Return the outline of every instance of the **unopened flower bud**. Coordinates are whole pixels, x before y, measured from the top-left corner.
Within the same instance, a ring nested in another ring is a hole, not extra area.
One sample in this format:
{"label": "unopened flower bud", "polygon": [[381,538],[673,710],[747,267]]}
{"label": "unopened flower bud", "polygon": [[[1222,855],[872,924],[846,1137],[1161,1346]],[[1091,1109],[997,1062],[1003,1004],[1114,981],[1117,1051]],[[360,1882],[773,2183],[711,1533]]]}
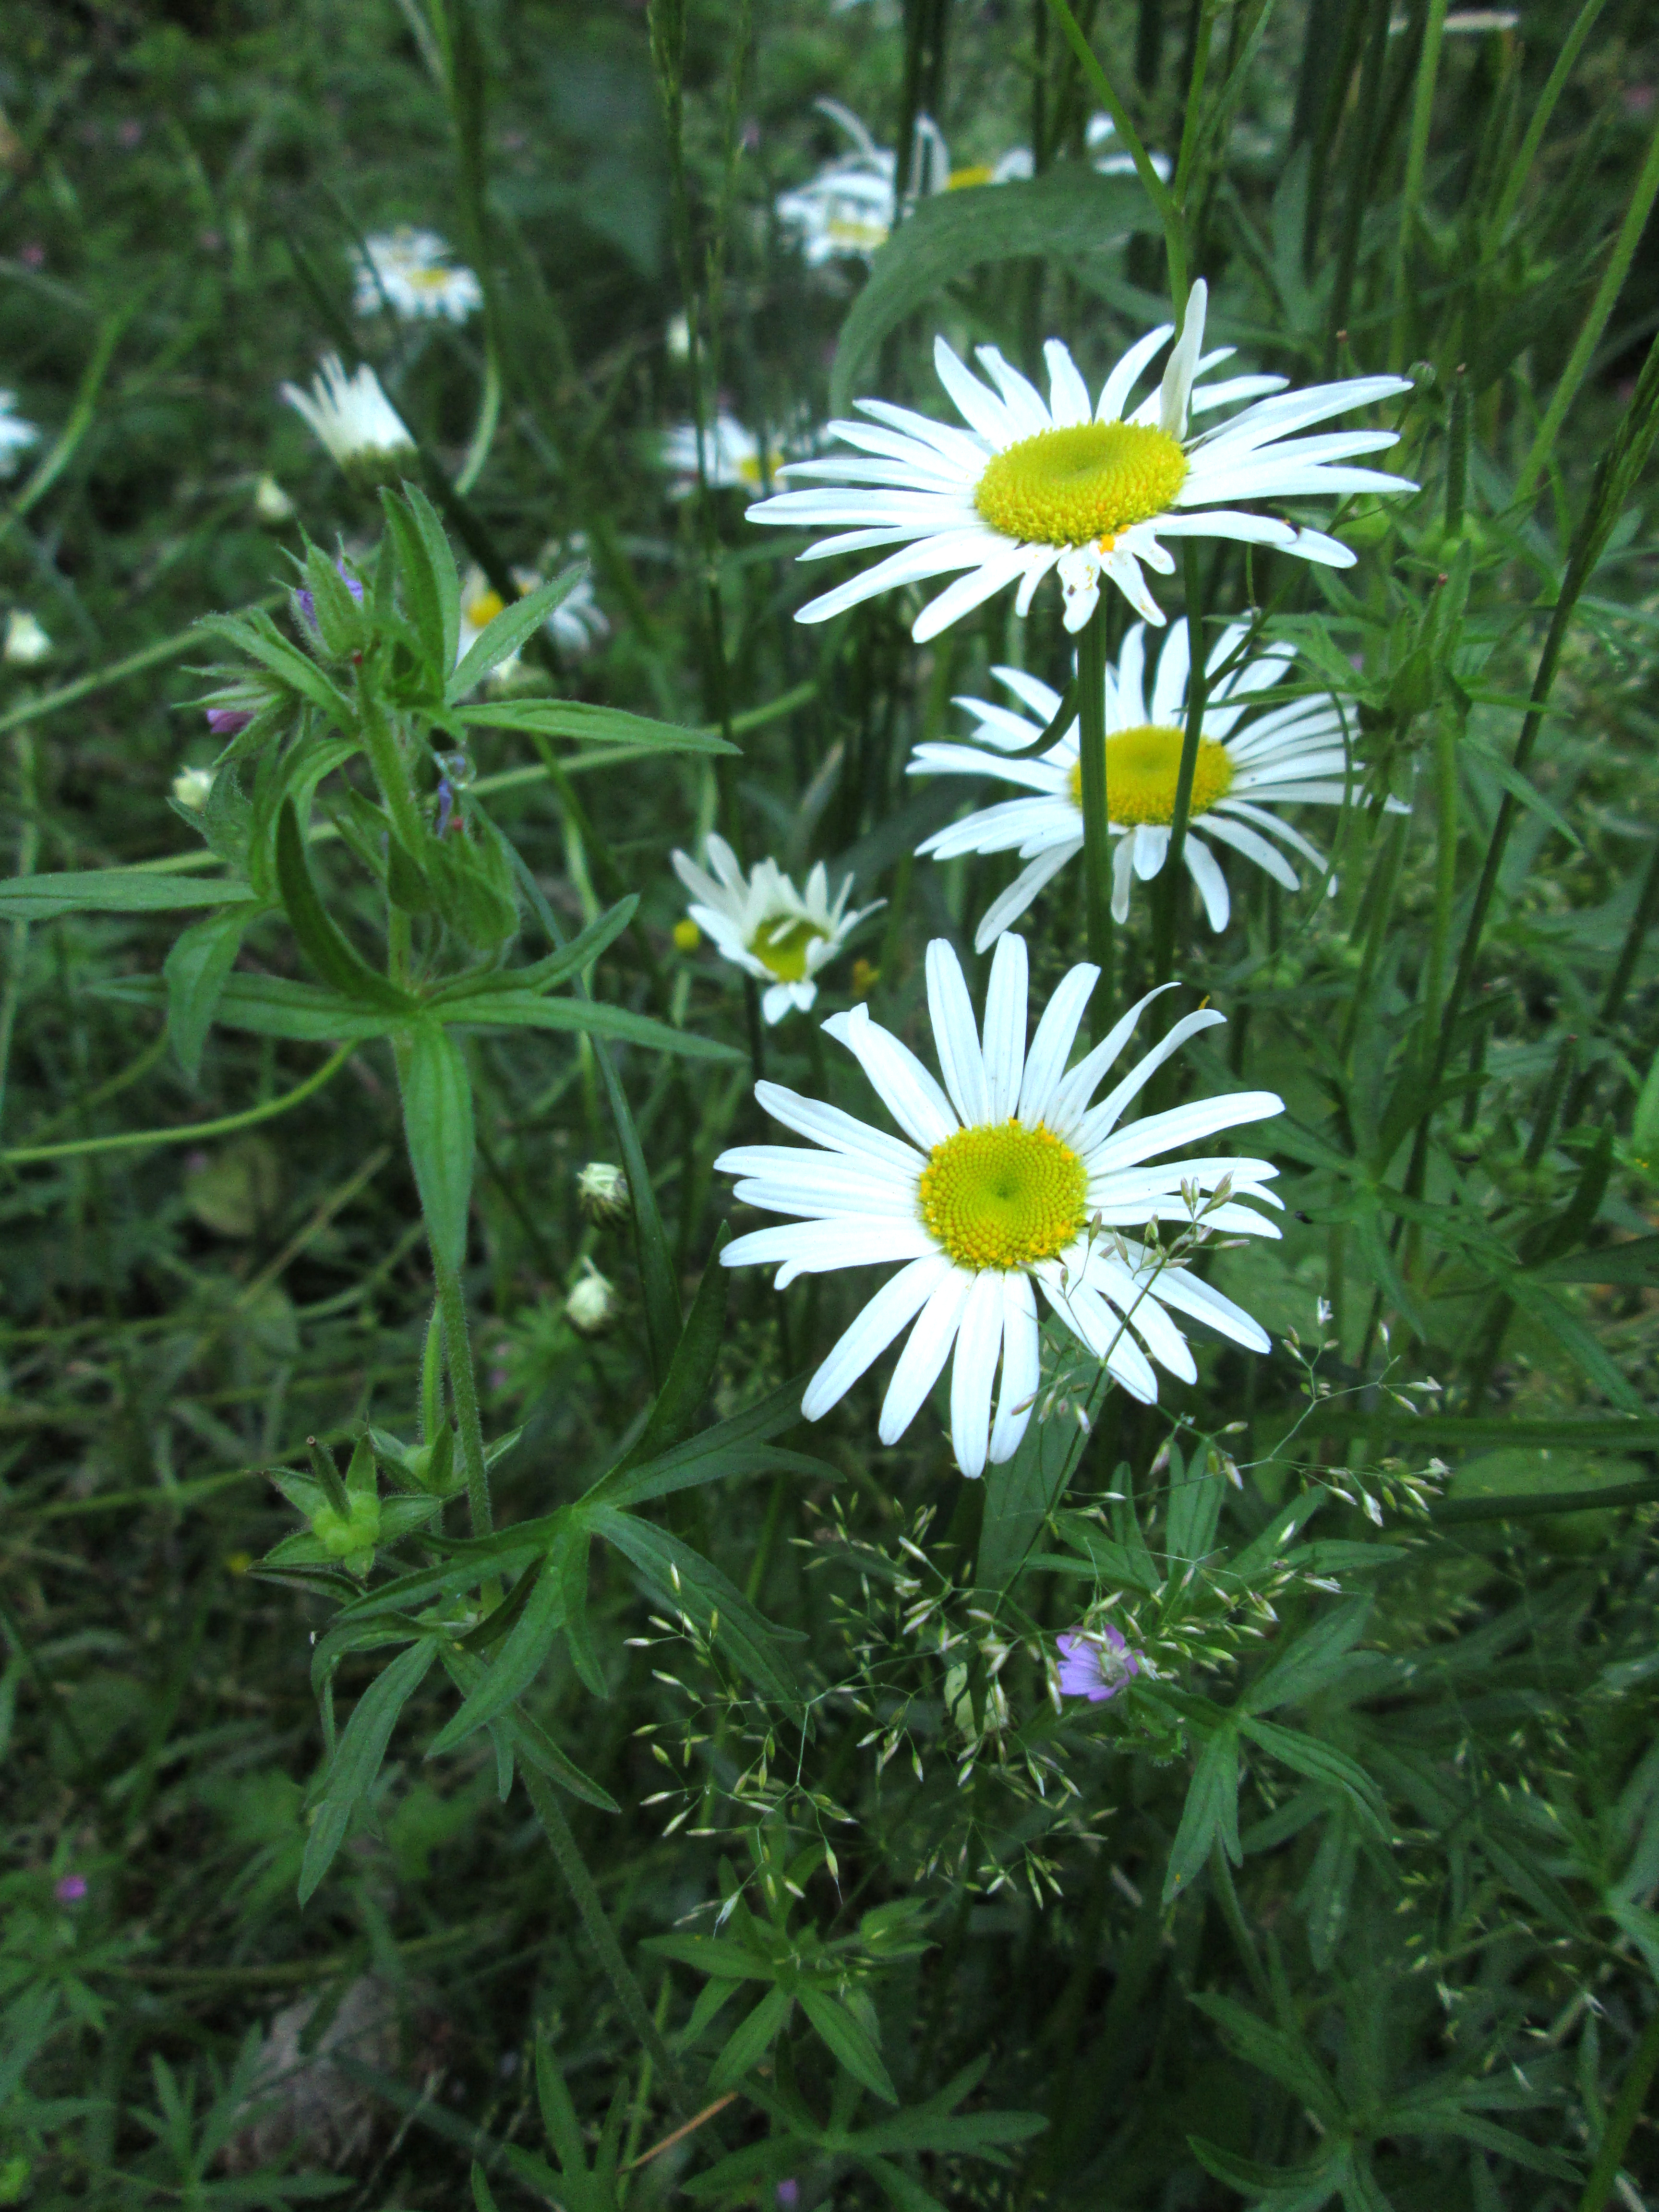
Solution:
{"label": "unopened flower bud", "polygon": [[260,520],[270,526],[281,526],[292,519],[295,512],[295,504],[272,474],[265,473],[259,477],[255,486],[253,499],[255,513]]}
{"label": "unopened flower bud", "polygon": [[37,665],[49,655],[52,647],[49,635],[33,614],[21,608],[14,608],[7,617],[3,651],[6,663],[25,668]]}
{"label": "unopened flower bud", "polygon": [[205,810],[216,780],[211,771],[199,767],[188,767],[179,772],[173,781],[172,795],[176,803],[194,812]]}
{"label": "unopened flower bud", "polygon": [[696,951],[701,942],[701,933],[697,924],[688,917],[684,917],[673,926],[672,940],[677,949],[683,953]]}
{"label": "unopened flower bud", "polygon": [[588,1337],[603,1334],[613,1324],[620,1307],[614,1286],[588,1261],[584,1261],[585,1272],[569,1292],[565,1307],[566,1318],[579,1333]]}
{"label": "unopened flower bud", "polygon": [[610,1163],[592,1162],[580,1170],[577,1178],[577,1197],[583,1212],[595,1222],[613,1222],[626,1217],[632,1198],[624,1170]]}

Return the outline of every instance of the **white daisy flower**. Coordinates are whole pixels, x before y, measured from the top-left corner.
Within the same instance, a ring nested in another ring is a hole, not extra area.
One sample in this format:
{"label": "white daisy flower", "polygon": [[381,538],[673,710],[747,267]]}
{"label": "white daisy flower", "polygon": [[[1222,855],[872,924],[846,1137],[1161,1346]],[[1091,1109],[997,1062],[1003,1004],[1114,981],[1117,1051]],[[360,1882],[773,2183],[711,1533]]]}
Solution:
{"label": "white daisy flower", "polygon": [[[1149,999],[1131,1008],[1102,1042],[1068,1071],[1066,1061],[1098,969],[1079,964],[1059,984],[1026,1049],[1027,952],[1024,939],[1005,934],[994,955],[981,1038],[956,954],[940,939],[926,956],[929,1006],[944,1086],[860,1006],[823,1025],[854,1054],[904,1135],[899,1139],[769,1082],[757,1085],[756,1097],[774,1117],[822,1149],[752,1146],[726,1152],[715,1165],[738,1176],[738,1200],[797,1220],[740,1236],[722,1251],[726,1265],[777,1265],[779,1289],[802,1273],[902,1262],[844,1334],[807,1385],[801,1412],[810,1420],[826,1413],[914,1320],[884,1400],[878,1433],[887,1445],[903,1436],[953,1352],[950,1425],[957,1465],[969,1477],[1012,1456],[1027,1425],[1040,1382],[1037,1287],[1066,1326],[1138,1401],[1156,1400],[1156,1364],[1186,1381],[1196,1379],[1192,1353],[1166,1308],[1198,1318],[1242,1346],[1265,1352],[1269,1340],[1252,1317],[1179,1265],[1114,1231],[1118,1224],[1191,1221],[1197,1193],[1212,1195],[1207,1227],[1276,1237],[1279,1231],[1240,1198],[1279,1206],[1264,1185],[1277,1171],[1268,1161],[1225,1157],[1159,1160],[1167,1151],[1283,1110],[1278,1096],[1257,1091],[1204,1099],[1120,1127],[1125,1111],[1156,1070],[1192,1036],[1224,1018],[1212,1010],[1188,1015],[1096,1106],[1089,1103]],[[994,1419],[991,1398],[1000,1358],[1003,1381]]]}
{"label": "white daisy flower", "polygon": [[[1164,325],[1138,341],[1112,370],[1095,405],[1068,350],[1058,339],[1048,342],[1048,400],[993,346],[976,349],[994,391],[971,374],[942,338],[935,340],[935,369],[969,428],[963,431],[879,400],[857,403],[871,422],[836,422],[829,429],[858,454],[787,464],[783,475],[825,480],[832,489],[787,491],[750,508],[750,521],[833,531],[799,556],[804,561],[895,545],[901,549],[799,610],[798,621],[823,622],[887,589],[965,569],[917,618],[911,635],[924,642],[1013,582],[1022,617],[1043,577],[1059,569],[1067,629],[1079,630],[1094,611],[1103,575],[1113,581],[1149,623],[1166,619],[1146,586],[1141,563],[1168,574],[1176,565],[1162,538],[1196,535],[1242,539],[1340,568],[1353,564],[1354,553],[1326,534],[1237,509],[1233,501],[1415,489],[1401,478],[1342,464],[1394,444],[1394,432],[1355,430],[1295,439],[1289,434],[1410,389],[1408,380],[1390,375],[1349,380],[1285,393],[1281,376],[1246,375],[1195,388],[1195,380],[1232,351],[1201,352],[1207,295],[1202,281],[1191,288],[1185,324],[1158,391],[1126,415],[1132,391],[1174,328]],[[1193,434],[1190,417],[1243,399],[1254,402],[1215,430]]]}
{"label": "white daisy flower", "polygon": [[[780,221],[797,235],[808,265],[817,267],[840,258],[871,258],[885,241],[892,228],[896,210],[896,157],[878,145],[858,116],[827,96],[813,104],[848,137],[851,150],[829,164],[805,185],[780,196],[775,204]],[[910,199],[932,197],[942,191],[1030,177],[1034,166],[1029,148],[1015,148],[994,163],[952,169],[947,143],[930,117],[916,117],[909,184]]]}
{"label": "white daisy flower", "polygon": [[[733,416],[722,411],[705,431],[703,443],[708,479],[711,488],[740,489],[751,500],[760,497],[763,489],[762,453],[759,441]],[[676,478],[670,489],[672,497],[685,497],[697,486],[697,434],[695,424],[684,424],[662,433],[659,448],[659,461]],[[786,463],[785,447],[775,441],[767,453],[767,476],[775,478]]]}
{"label": "white daisy flower", "polygon": [[[556,646],[568,657],[580,658],[608,636],[611,624],[595,598],[591,574],[586,572],[543,624]],[[505,603],[480,568],[473,565],[462,584],[459,611],[457,665],[483,631],[503,610]],[[539,587],[546,579],[539,569],[514,566],[510,573],[521,597]],[[491,682],[508,681],[518,667],[521,654],[515,651],[492,671]],[[543,554],[543,565],[556,568],[565,556],[564,548],[552,547]],[[574,543],[568,550],[580,558],[581,548]]]}
{"label": "white daisy flower", "polygon": [[353,253],[356,273],[355,310],[360,316],[374,313],[387,305],[401,321],[444,318],[457,325],[465,323],[483,304],[482,286],[472,270],[452,262],[448,245],[435,232],[401,225],[389,232],[372,234],[364,240],[364,252]]}
{"label": "white daisy flower", "polygon": [[804,897],[770,858],[759,860],[747,878],[726,840],[710,834],[704,851],[712,875],[678,849],[671,855],[675,871],[693,897],[688,914],[726,959],[768,986],[761,999],[766,1024],[775,1025],[792,1009],[805,1012],[816,1001],[817,973],[838,953],[856,925],[886,902],[881,900],[849,914],[844,910],[854,878],[844,878],[832,903],[829,898],[826,871],[822,862],[815,864],[808,877]]}
{"label": "white daisy flower", "polygon": [[[1276,643],[1222,673],[1249,632],[1243,623],[1226,629],[1212,649],[1182,858],[1215,931],[1224,929],[1231,912],[1227,880],[1200,832],[1255,863],[1288,890],[1300,887],[1297,874],[1271,837],[1322,871],[1325,859],[1305,836],[1267,809],[1289,804],[1341,805],[1349,785],[1345,729],[1340,710],[1329,700],[1298,698],[1252,715],[1253,696],[1277,681],[1294,659],[1293,647]],[[1044,754],[1012,760],[1005,756],[1035,745],[1061,706],[1060,695],[1024,672],[999,667],[991,672],[1036,719],[974,697],[956,701],[979,718],[972,744],[925,742],[914,751],[908,773],[989,775],[1035,793],[977,811],[928,837],[917,850],[942,861],[968,853],[1016,852],[1029,866],[986,912],[975,937],[980,952],[1023,915],[1045,886],[1085,845],[1078,721]],[[1190,652],[1185,618],[1169,631],[1147,697],[1145,688],[1146,628],[1130,629],[1116,668],[1105,669],[1106,786],[1109,834],[1121,840],[1115,854],[1112,913],[1120,923],[1127,917],[1132,878],[1147,881],[1160,872],[1167,855],[1184,733]]]}
{"label": "white daisy flower", "polygon": [[337,354],[324,356],[309,393],[288,382],[280,386],[282,397],[299,412],[336,463],[347,471],[384,469],[414,456],[414,442],[370,366],[363,364],[349,378]]}
{"label": "white daisy flower", "polygon": [[40,436],[40,428],[12,411],[15,403],[15,394],[12,390],[0,388],[0,478],[9,477],[15,472],[19,455],[37,443]]}

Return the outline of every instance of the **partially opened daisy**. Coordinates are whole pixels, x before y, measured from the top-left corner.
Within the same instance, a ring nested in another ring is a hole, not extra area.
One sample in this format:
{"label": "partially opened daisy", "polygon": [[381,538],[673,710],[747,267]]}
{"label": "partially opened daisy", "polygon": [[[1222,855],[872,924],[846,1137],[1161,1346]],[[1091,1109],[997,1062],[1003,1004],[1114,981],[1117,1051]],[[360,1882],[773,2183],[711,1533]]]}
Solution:
{"label": "partially opened daisy", "polygon": [[885,902],[848,913],[844,909],[854,878],[845,877],[832,903],[823,863],[814,864],[803,896],[772,859],[763,859],[746,877],[731,847],[719,835],[710,835],[704,846],[708,872],[677,849],[671,857],[676,872],[693,897],[688,913],[726,959],[768,986],[762,996],[762,1014],[770,1026],[793,1010],[807,1011],[817,999],[817,975],[841,949],[856,925]]}
{"label": "partially opened daisy", "polygon": [[280,386],[282,397],[300,413],[335,462],[349,474],[395,477],[415,456],[414,442],[371,367],[364,363],[349,378],[337,354],[324,356],[309,393],[288,382]]}
{"label": "partially opened daisy", "polygon": [[[800,608],[798,621],[821,622],[886,590],[963,570],[915,619],[912,636],[927,641],[1008,585],[1018,584],[1019,615],[1051,569],[1060,576],[1067,629],[1079,629],[1095,610],[1103,576],[1111,580],[1149,623],[1166,619],[1147,588],[1141,565],[1168,574],[1176,564],[1163,539],[1200,535],[1262,544],[1332,566],[1351,566],[1356,556],[1332,537],[1276,517],[1244,512],[1238,502],[1415,489],[1403,479],[1346,464],[1394,444],[1395,433],[1359,429],[1299,438],[1291,434],[1410,389],[1401,377],[1355,378],[1286,393],[1282,376],[1247,375],[1200,386],[1195,380],[1233,351],[1202,352],[1207,291],[1201,280],[1190,289],[1184,323],[1157,391],[1130,410],[1133,391],[1175,328],[1166,324],[1139,340],[1115,365],[1095,404],[1066,347],[1048,342],[1048,399],[991,345],[975,349],[991,386],[973,375],[941,337],[934,343],[937,374],[969,428],[958,429],[879,400],[856,403],[869,422],[834,422],[828,428],[855,453],[791,464],[780,473],[834,488],[787,490],[749,509],[751,521],[832,532],[799,556],[808,561],[896,545],[900,550]],[[1214,429],[1194,433],[1193,417],[1246,399],[1253,403]]]}
{"label": "partially opened daisy", "polygon": [[836,1345],[807,1386],[801,1409],[807,1420],[827,1413],[913,1321],[884,1397],[878,1432],[887,1445],[902,1437],[951,1356],[951,1434],[958,1468],[970,1477],[1012,1456],[1028,1423],[1040,1382],[1037,1288],[1069,1330],[1137,1400],[1156,1400],[1156,1364],[1185,1381],[1196,1379],[1192,1354],[1169,1309],[1195,1317],[1247,1348],[1269,1348],[1260,1325],[1228,1298],[1117,1229],[1156,1220],[1191,1224],[1196,1206],[1207,1229],[1277,1237],[1279,1231],[1243,1199],[1278,1206],[1264,1186],[1277,1170],[1266,1160],[1213,1156],[1164,1160],[1162,1153],[1283,1109],[1271,1091],[1236,1091],[1119,1125],[1152,1074],[1194,1034],[1223,1019],[1211,1010],[1187,1016],[1096,1106],[1089,1103],[1149,1000],[1144,999],[1073,1068],[1066,1065],[1098,969],[1077,965],[1059,983],[1027,1050],[1027,954],[1024,939],[1005,934],[993,960],[981,1036],[955,951],[937,939],[926,956],[929,1008],[944,1085],[860,1005],[827,1021],[824,1030],[854,1054],[903,1134],[898,1138],[769,1082],[756,1086],[766,1111],[820,1149],[757,1146],[727,1151],[715,1165],[738,1176],[738,1200],[796,1220],[742,1235],[723,1249],[725,1265],[775,1264],[780,1289],[801,1273],[902,1262]]}
{"label": "partially opened daisy", "polygon": [[452,260],[448,246],[436,232],[403,225],[389,232],[370,234],[354,255],[356,271],[355,312],[368,316],[387,306],[401,321],[441,318],[460,325],[482,306],[483,293],[473,270]]}
{"label": "partially opened daisy", "polygon": [[[1226,629],[1212,649],[1182,858],[1214,931],[1226,927],[1231,906],[1227,881],[1206,838],[1236,851],[1289,890],[1299,888],[1297,872],[1273,841],[1322,870],[1324,857],[1302,833],[1269,809],[1287,805],[1343,803],[1349,771],[1342,714],[1329,699],[1298,698],[1253,713],[1257,696],[1285,674],[1294,648],[1280,643],[1232,663],[1248,632],[1243,623]],[[915,748],[908,774],[984,774],[1033,793],[981,810],[929,836],[918,849],[940,861],[963,854],[1014,852],[1029,865],[984,914],[975,937],[981,952],[1024,915],[1048,884],[1085,846],[1078,721],[1048,750],[1033,757],[1005,757],[1035,745],[1061,706],[1060,696],[1026,672],[1000,667],[992,672],[1035,719],[977,698],[957,701],[979,718],[972,744],[929,741]],[[1110,834],[1120,840],[1114,857],[1113,916],[1127,919],[1132,880],[1158,876],[1167,856],[1185,726],[1189,665],[1188,630],[1184,618],[1170,629],[1147,693],[1145,625],[1131,628],[1116,667],[1104,670],[1107,800]]]}

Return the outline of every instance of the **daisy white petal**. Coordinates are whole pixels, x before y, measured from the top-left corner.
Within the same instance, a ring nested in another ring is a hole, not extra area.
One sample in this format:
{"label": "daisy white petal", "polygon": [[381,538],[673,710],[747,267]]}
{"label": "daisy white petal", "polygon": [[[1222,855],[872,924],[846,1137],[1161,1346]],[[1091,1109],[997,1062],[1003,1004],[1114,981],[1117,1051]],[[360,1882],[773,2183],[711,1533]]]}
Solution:
{"label": "daisy white petal", "polygon": [[884,1445],[898,1442],[935,1384],[955,1345],[958,1327],[975,1278],[954,1267],[924,1306],[895,1368],[881,1410],[878,1435]]}
{"label": "daisy white petal", "polygon": [[1030,1276],[1015,1272],[1003,1275],[1003,1370],[997,1414],[988,1443],[988,1459],[991,1464],[1003,1464],[1014,1455],[1028,1425],[1041,1380],[1041,1345],[1036,1297]]}
{"label": "daisy white petal", "polygon": [[988,1453],[993,1384],[1001,1350],[1003,1316],[1003,1278],[999,1273],[987,1269],[973,1277],[963,1312],[952,1370],[951,1420],[953,1449],[959,1471],[970,1479],[982,1475]]}
{"label": "daisy white petal", "polygon": [[802,1416],[809,1421],[817,1420],[835,1406],[909,1323],[952,1270],[948,1256],[938,1252],[913,1261],[891,1278],[861,1310],[813,1376],[802,1398]]}
{"label": "daisy white petal", "polygon": [[671,863],[694,899],[690,915],[729,962],[766,983],[762,1015],[773,1026],[792,1011],[808,1011],[816,1000],[817,973],[836,957],[857,925],[884,902],[848,913],[844,908],[853,878],[844,878],[831,904],[825,870],[814,866],[804,896],[769,857],[746,875],[729,845],[715,833],[705,839],[706,870],[678,849]]}

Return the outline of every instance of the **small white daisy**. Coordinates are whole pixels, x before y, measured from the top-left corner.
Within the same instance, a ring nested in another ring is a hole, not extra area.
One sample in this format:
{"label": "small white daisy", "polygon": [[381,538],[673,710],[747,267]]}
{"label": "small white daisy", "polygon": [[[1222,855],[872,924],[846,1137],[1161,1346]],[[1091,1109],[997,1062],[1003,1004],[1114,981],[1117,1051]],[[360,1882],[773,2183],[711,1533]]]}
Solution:
{"label": "small white daisy", "polygon": [[414,456],[414,442],[370,366],[363,364],[349,378],[337,354],[324,356],[309,393],[288,382],[280,386],[282,397],[299,412],[337,464],[345,471],[382,470]]}
{"label": "small white daisy", "polygon": [[12,411],[15,402],[15,394],[12,390],[0,388],[0,478],[9,477],[15,472],[19,456],[39,441],[40,433],[37,427]]}
{"label": "small white daisy", "polygon": [[[562,653],[579,659],[608,636],[611,624],[595,598],[591,574],[585,572],[543,625]],[[457,653],[458,665],[487,625],[503,611],[504,602],[480,567],[471,567],[463,582],[459,601]],[[516,566],[510,571],[521,597],[546,581],[542,568],[557,568],[568,557],[565,548],[555,546],[545,550],[538,569]],[[519,665],[520,654],[515,652],[492,671],[492,683],[508,681]],[[568,552],[580,558],[581,547],[574,541]]]}
{"label": "small white daisy", "polygon": [[[1277,1095],[1255,1091],[1207,1098],[1118,1126],[1149,1078],[1188,1038],[1224,1018],[1212,1010],[1188,1015],[1095,1107],[1089,1103],[1149,1000],[1145,998],[1069,1072],[1066,1061],[1098,969],[1079,964],[1058,985],[1027,1051],[1027,954],[1024,939],[1006,934],[997,943],[981,1036],[957,956],[944,939],[927,948],[928,1004],[944,1085],[860,1005],[827,1021],[824,1030],[852,1051],[903,1133],[902,1139],[769,1082],[755,1091],[768,1113],[822,1149],[758,1146],[727,1151],[715,1166],[739,1176],[738,1200],[797,1220],[740,1236],[722,1251],[725,1265],[777,1265],[779,1289],[803,1273],[903,1262],[842,1335],[805,1389],[802,1416],[814,1420],[830,1409],[914,1320],[884,1400],[878,1433],[887,1445],[902,1437],[953,1352],[950,1427],[957,1465],[969,1477],[1012,1457],[1029,1420],[1041,1379],[1036,1287],[1069,1330],[1138,1401],[1156,1400],[1158,1364],[1189,1382],[1197,1374],[1188,1346],[1165,1308],[1194,1316],[1243,1346],[1265,1352],[1269,1340],[1253,1318],[1179,1265],[1114,1231],[1118,1224],[1192,1221],[1191,1194],[1218,1194],[1204,1221],[1216,1231],[1277,1237],[1279,1231],[1240,1198],[1279,1206],[1264,1184],[1278,1172],[1268,1161],[1225,1157],[1159,1160],[1170,1149],[1284,1110]],[[992,1394],[1000,1358],[1003,1382],[994,1419]]]}
{"label": "small white daisy", "polygon": [[[708,479],[711,488],[738,489],[751,500],[760,497],[763,489],[760,441],[734,417],[722,411],[705,431],[703,444]],[[662,433],[659,447],[659,461],[675,478],[669,489],[672,497],[685,497],[697,488],[697,436],[695,424],[684,424]],[[775,441],[768,451],[766,475],[775,478],[787,458],[783,446]]]}
{"label": "small white daisy", "polygon": [[688,914],[726,959],[768,986],[762,996],[763,1018],[772,1026],[793,1009],[805,1012],[816,1001],[817,973],[838,953],[856,925],[886,902],[883,900],[849,914],[844,911],[853,878],[845,878],[831,903],[823,863],[816,863],[809,874],[804,896],[769,857],[758,861],[747,878],[726,840],[710,834],[704,851],[712,875],[678,849],[672,855],[674,869],[693,897]]}
{"label": "small white daisy", "polygon": [[459,325],[483,305],[481,283],[471,270],[452,261],[447,241],[432,231],[402,225],[389,232],[372,234],[364,240],[364,252],[353,253],[356,272],[355,311],[360,315],[372,314],[388,306],[401,321],[444,318]]}
{"label": "small white daisy", "polygon": [[[1333,538],[1281,520],[1242,512],[1230,502],[1414,490],[1404,479],[1341,464],[1395,443],[1392,431],[1354,430],[1293,439],[1290,433],[1411,389],[1407,380],[1389,376],[1352,379],[1285,393],[1283,377],[1250,374],[1196,388],[1195,380],[1232,352],[1201,353],[1207,293],[1201,280],[1191,289],[1184,325],[1158,391],[1126,415],[1132,391],[1174,328],[1164,325],[1136,343],[1112,370],[1093,409],[1083,378],[1060,341],[1048,342],[1048,401],[992,346],[975,349],[994,391],[972,375],[942,338],[935,339],[935,369],[969,428],[963,431],[879,400],[856,403],[871,422],[835,422],[829,431],[859,454],[788,464],[781,474],[825,480],[833,489],[787,491],[750,508],[750,521],[834,532],[799,556],[807,561],[896,545],[901,549],[799,610],[798,621],[823,622],[885,590],[966,569],[919,615],[911,635],[924,642],[1013,582],[1022,617],[1043,577],[1059,570],[1067,629],[1079,630],[1094,611],[1103,575],[1113,581],[1149,623],[1166,619],[1148,591],[1140,564],[1168,574],[1176,565],[1162,538],[1204,535],[1264,544],[1331,566],[1349,567],[1357,556]],[[1255,402],[1216,429],[1192,434],[1190,416],[1245,399]]]}
{"label": "small white daisy", "polygon": [[[1249,632],[1243,623],[1231,626],[1213,647],[1182,858],[1215,931],[1224,929],[1231,912],[1226,878],[1199,831],[1241,854],[1289,890],[1299,888],[1297,872],[1267,839],[1275,838],[1322,871],[1324,857],[1301,833],[1266,810],[1277,805],[1343,803],[1349,774],[1342,716],[1332,701],[1300,697],[1251,716],[1251,697],[1275,682],[1295,658],[1293,647],[1275,643],[1220,675]],[[985,914],[975,937],[980,952],[1022,916],[1045,886],[1085,845],[1078,721],[1044,754],[1015,760],[1003,757],[1034,745],[1060,707],[1060,695],[1024,672],[1001,667],[991,672],[1036,719],[974,697],[956,701],[979,718],[972,744],[929,741],[915,748],[908,773],[988,775],[1036,793],[979,811],[928,837],[917,850],[942,861],[968,853],[1016,853],[1030,864]],[[1168,632],[1147,699],[1144,686],[1146,629],[1138,623],[1128,632],[1116,669],[1105,669],[1106,788],[1110,834],[1121,840],[1115,854],[1112,913],[1120,923],[1127,917],[1132,878],[1147,881],[1161,872],[1168,849],[1185,725],[1190,643],[1184,617]]]}

